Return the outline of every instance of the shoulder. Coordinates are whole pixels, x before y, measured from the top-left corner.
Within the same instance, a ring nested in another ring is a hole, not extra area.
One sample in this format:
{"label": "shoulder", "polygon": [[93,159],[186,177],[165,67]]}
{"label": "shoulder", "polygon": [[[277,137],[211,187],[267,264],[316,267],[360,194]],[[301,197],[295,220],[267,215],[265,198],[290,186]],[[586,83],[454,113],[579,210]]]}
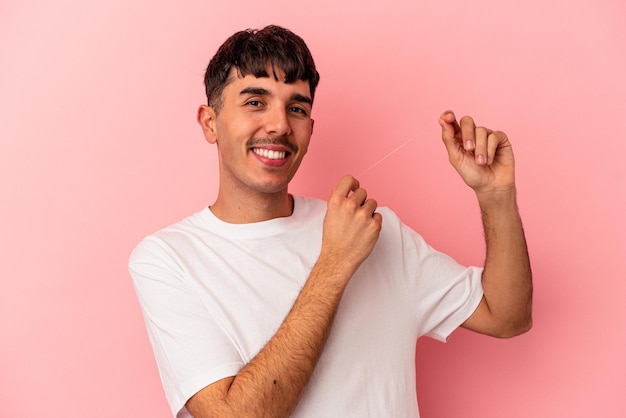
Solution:
{"label": "shoulder", "polygon": [[130,256],[130,265],[139,264],[148,260],[167,260],[173,258],[174,253],[173,248],[179,248],[186,241],[193,240],[193,236],[205,233],[209,230],[206,224],[206,220],[208,208],[204,209],[184,218],[177,222],[143,237],[133,249]]}
{"label": "shoulder", "polygon": [[382,233],[385,234],[402,235],[405,231],[413,233],[415,232],[400,219],[400,218],[391,208],[382,206],[384,207],[379,207],[376,211],[381,214],[383,221]]}
{"label": "shoulder", "polygon": [[406,252],[410,254],[423,253],[427,253],[430,247],[422,235],[412,226],[404,222],[396,212],[388,207],[379,207],[376,211],[382,215],[383,223],[378,247],[383,247],[397,254],[398,251],[402,252]]}

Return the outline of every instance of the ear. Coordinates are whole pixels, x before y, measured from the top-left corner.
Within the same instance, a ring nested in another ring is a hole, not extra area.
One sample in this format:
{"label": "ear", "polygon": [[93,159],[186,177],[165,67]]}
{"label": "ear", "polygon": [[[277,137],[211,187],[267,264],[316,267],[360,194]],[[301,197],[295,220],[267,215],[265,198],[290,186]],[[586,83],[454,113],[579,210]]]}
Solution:
{"label": "ear", "polygon": [[212,106],[202,105],[198,108],[197,115],[197,121],[201,127],[203,131],[205,138],[209,143],[213,144],[217,142],[216,121],[216,114]]}
{"label": "ear", "polygon": [[315,122],[312,118],[311,120],[311,135],[313,134],[314,122]]}

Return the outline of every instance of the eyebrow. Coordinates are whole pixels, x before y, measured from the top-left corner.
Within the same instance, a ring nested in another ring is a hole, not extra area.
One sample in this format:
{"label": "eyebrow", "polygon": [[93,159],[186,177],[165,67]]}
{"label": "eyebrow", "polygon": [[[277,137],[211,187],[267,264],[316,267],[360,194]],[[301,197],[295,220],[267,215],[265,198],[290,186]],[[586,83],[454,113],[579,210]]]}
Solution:
{"label": "eyebrow", "polygon": [[[256,95],[267,96],[271,95],[271,91],[267,89],[259,87],[247,87],[240,91],[239,95]],[[294,93],[291,97],[291,100],[312,105],[312,101],[311,98],[298,93]]]}

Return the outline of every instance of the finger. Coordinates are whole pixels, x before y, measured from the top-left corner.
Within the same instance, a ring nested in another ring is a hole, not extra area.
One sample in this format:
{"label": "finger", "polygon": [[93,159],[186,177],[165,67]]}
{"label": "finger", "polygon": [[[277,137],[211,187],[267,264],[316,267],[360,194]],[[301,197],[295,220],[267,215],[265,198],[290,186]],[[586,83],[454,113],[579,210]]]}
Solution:
{"label": "finger", "polygon": [[353,176],[347,175],[342,178],[338,184],[333,190],[332,194],[337,194],[343,197],[347,197],[353,191],[359,188],[359,182]]}
{"label": "finger", "polygon": [[377,207],[377,201],[373,199],[367,199],[362,205],[365,211],[373,216]]}
{"label": "finger", "polygon": [[466,151],[471,151],[475,149],[475,131],[476,127],[474,121],[471,117],[467,116],[463,116],[460,121],[461,138],[463,142],[463,146]]}
{"label": "finger", "polygon": [[475,129],[475,146],[474,155],[475,161],[477,165],[482,166],[488,164],[489,146],[489,137],[492,131],[483,127],[479,127]]}
{"label": "finger", "polygon": [[365,201],[366,201],[367,197],[367,193],[365,189],[361,188],[357,188],[349,197],[350,200],[353,200],[356,204],[356,206],[362,206]]}
{"label": "finger", "polygon": [[457,131],[459,128],[459,126],[457,122],[456,123],[456,118],[454,112],[451,110],[446,110],[441,114],[440,119],[441,119],[447,123],[453,125]]}
{"label": "finger", "polygon": [[490,132],[488,138],[488,145],[487,164],[491,164],[495,159],[498,147],[505,142],[509,140],[508,139],[505,133],[501,131],[496,131],[494,132]]}
{"label": "finger", "polygon": [[439,119],[439,123],[442,128],[442,139],[447,148],[449,152],[455,150],[457,146],[456,141],[456,135],[460,132],[460,128],[452,111],[448,110],[443,113],[442,114]]}

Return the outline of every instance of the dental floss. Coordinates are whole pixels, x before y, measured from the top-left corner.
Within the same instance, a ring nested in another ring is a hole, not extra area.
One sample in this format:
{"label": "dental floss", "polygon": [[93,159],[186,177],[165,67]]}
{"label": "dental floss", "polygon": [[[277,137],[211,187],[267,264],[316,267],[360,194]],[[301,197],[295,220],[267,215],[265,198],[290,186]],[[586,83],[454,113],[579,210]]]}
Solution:
{"label": "dental floss", "polygon": [[390,152],[374,163],[368,167],[357,176],[361,177],[375,167],[387,159],[398,151],[409,143],[413,141],[419,137],[423,132],[424,131],[420,131],[419,133],[411,137],[407,140],[402,143]]}

